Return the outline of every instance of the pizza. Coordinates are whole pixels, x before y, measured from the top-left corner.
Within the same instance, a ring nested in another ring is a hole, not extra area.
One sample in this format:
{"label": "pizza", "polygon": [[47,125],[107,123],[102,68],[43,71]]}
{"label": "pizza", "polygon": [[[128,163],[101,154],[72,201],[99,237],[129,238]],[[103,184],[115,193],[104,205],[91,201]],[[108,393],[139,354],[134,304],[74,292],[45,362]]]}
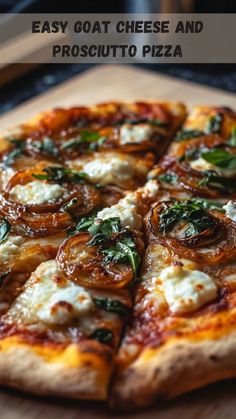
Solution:
{"label": "pizza", "polygon": [[169,398],[211,382],[236,375],[235,349],[236,321],[235,289],[236,177],[236,113],[227,108],[201,106],[194,108],[188,115],[184,104],[151,100],[132,102],[111,102],[93,106],[51,110],[40,114],[23,124],[2,134],[0,147],[0,383],[37,394],[106,401],[113,406],[124,409],[146,406],[161,398]]}
{"label": "pizza", "polygon": [[235,351],[236,301],[236,290],[235,286],[236,272],[235,258],[236,218],[235,190],[236,172],[236,114],[229,109],[204,107],[196,107],[187,118],[171,144],[166,154],[149,174],[149,178],[158,182],[159,188],[156,199],[145,218],[146,248],[140,274],[140,281],[136,288],[133,312],[117,355],[112,401],[113,405],[125,408],[147,406],[162,398],[170,398],[217,380],[234,377],[236,373]]}

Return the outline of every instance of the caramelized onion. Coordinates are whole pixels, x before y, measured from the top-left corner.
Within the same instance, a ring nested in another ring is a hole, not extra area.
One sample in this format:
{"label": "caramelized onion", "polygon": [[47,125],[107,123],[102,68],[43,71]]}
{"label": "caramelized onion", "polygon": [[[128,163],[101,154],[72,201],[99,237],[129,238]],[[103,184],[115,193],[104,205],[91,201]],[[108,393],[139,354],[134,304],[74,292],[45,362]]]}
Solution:
{"label": "caramelized onion", "polygon": [[[235,257],[236,255],[236,228],[235,223],[228,218],[223,216],[222,214],[217,213],[217,217],[215,217],[215,224],[213,228],[209,228],[191,237],[183,238],[179,239],[168,233],[163,233],[160,231],[159,220],[162,210],[168,206],[170,202],[162,202],[155,205],[152,209],[148,219],[148,226],[155,241],[168,248],[170,252],[178,255],[182,258],[190,259],[200,263],[204,263],[213,264],[217,262],[225,262]],[[205,251],[204,246],[209,246],[209,251]],[[202,247],[204,251],[200,251]]]}
{"label": "caramelized onion", "polygon": [[193,138],[181,141],[174,144],[175,156],[177,159],[182,157],[186,152],[186,151],[193,150],[199,150],[202,148],[211,148],[216,146],[223,145],[223,141],[222,137],[221,137],[216,134],[212,135],[214,134],[209,135],[203,134],[203,135],[196,138]]}
{"label": "caramelized onion", "polygon": [[[77,217],[84,216],[92,211],[93,209],[101,206],[101,200],[100,193],[92,185],[72,184],[64,184],[66,191],[64,195],[54,202],[35,205],[33,204],[24,205],[12,200],[9,192],[14,185],[19,184],[25,184],[32,179],[32,172],[35,173],[37,171],[27,170],[18,173],[11,178],[6,188],[0,195],[0,210],[3,215],[7,216],[12,225],[14,230],[30,237],[40,237],[55,234],[59,232],[64,231],[70,227],[72,227],[74,223],[71,217],[72,212]],[[64,210],[64,206],[72,200],[76,198],[76,202],[71,209],[70,214],[69,213]]]}
{"label": "caramelized onion", "polygon": [[78,234],[64,241],[60,247],[57,256],[57,262],[60,269],[64,270],[69,277],[77,283],[82,286],[100,289],[115,289],[125,287],[133,278],[133,271],[130,265],[123,263],[110,262],[103,265],[104,256],[99,251],[99,246],[89,246],[88,243],[92,236],[88,233],[78,233]]}
{"label": "caramelized onion", "polygon": [[175,190],[180,191],[178,190],[186,191],[192,194],[192,195],[211,199],[215,199],[219,198],[228,193],[222,189],[211,187],[199,184],[205,177],[204,173],[192,169],[190,165],[183,162],[178,162],[175,157],[168,156],[163,158],[158,167],[158,171],[158,175],[170,172],[174,174],[178,177],[178,184],[173,186]]}

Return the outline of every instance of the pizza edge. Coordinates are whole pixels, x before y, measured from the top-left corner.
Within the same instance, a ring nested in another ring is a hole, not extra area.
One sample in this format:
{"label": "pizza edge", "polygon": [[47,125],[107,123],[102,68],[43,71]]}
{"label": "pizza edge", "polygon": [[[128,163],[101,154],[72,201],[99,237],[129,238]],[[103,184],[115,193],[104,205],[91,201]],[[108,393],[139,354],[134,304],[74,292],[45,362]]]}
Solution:
{"label": "pizza edge", "polygon": [[219,380],[235,377],[236,373],[235,347],[236,343],[236,331],[232,330],[231,332],[215,339],[193,340],[182,338],[171,341],[157,349],[145,350],[139,358],[114,379],[111,403],[113,407],[124,409],[126,410],[148,406],[159,400],[169,399]]}
{"label": "pizza edge", "polygon": [[97,342],[93,342],[73,343],[61,348],[54,345],[33,344],[25,341],[17,336],[2,339],[0,342],[0,381],[2,385],[20,389],[28,392],[40,395],[55,396],[59,395],[77,399],[106,400],[107,396],[108,385],[112,368],[112,353]]}

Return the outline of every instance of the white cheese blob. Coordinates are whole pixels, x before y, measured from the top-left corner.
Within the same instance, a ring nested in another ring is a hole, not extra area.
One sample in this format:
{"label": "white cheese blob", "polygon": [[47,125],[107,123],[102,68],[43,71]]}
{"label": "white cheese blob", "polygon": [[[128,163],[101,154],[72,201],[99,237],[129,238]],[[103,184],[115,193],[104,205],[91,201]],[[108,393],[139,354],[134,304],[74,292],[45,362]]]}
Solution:
{"label": "white cheese blob", "polygon": [[121,126],[120,131],[120,145],[124,145],[128,143],[141,143],[144,141],[150,140],[151,137],[154,131],[153,127],[151,125],[142,123],[134,125],[126,123]]}
{"label": "white cheese blob", "polygon": [[164,294],[166,300],[171,310],[175,313],[186,313],[194,311],[198,309],[207,302],[213,300],[217,295],[217,288],[213,279],[204,272],[196,270],[188,270],[181,266],[170,266],[162,271],[159,277],[161,284],[161,288]]}
{"label": "white cheese blob", "polygon": [[26,284],[25,290],[19,295],[11,308],[8,312],[7,317],[12,319],[16,318],[19,322],[33,323],[39,321],[48,324],[65,324],[73,318],[80,317],[88,313],[94,307],[92,299],[89,293],[82,287],[63,277],[54,260],[41,263],[32,275]]}
{"label": "white cheese blob", "polygon": [[132,229],[139,229],[142,225],[142,218],[137,212],[137,203],[135,199],[135,194],[131,193],[124,198],[119,201],[118,204],[112,206],[112,207],[104,209],[97,213],[97,218],[103,220],[116,217],[120,218],[121,226],[124,227],[128,227]]}
{"label": "white cheese blob", "polygon": [[91,181],[97,183],[107,184],[114,183],[114,184],[126,181],[132,178],[135,170],[133,163],[125,159],[118,156],[109,156],[109,152],[107,155],[95,158],[95,159],[85,163],[82,170],[86,173]]}
{"label": "white cheese blob", "polygon": [[17,185],[13,187],[10,191],[10,195],[14,200],[23,204],[39,205],[47,202],[54,201],[63,195],[66,190],[59,185],[55,184],[49,184],[36,180],[23,185]]}
{"label": "white cheese blob", "polygon": [[11,264],[13,261],[16,255],[21,251],[20,247],[23,243],[25,239],[19,236],[8,236],[8,238],[0,244],[0,264]]}
{"label": "white cheese blob", "polygon": [[1,168],[1,172],[0,173],[2,186],[4,189],[11,178],[14,174],[15,173],[13,169],[9,167],[10,168]]}
{"label": "white cheese blob", "polygon": [[207,161],[201,157],[199,157],[199,158],[190,162],[190,165],[192,169],[202,172],[203,171],[212,170],[216,171],[219,175],[230,178],[236,175],[236,169],[226,169],[220,168],[213,164]]}
{"label": "white cheese blob", "polygon": [[126,197],[122,199],[116,204],[109,208],[106,208],[97,213],[97,219],[101,219],[103,220],[116,217],[120,219],[121,225],[123,227],[127,227],[131,229],[137,229],[141,228],[142,224],[142,216],[138,212],[139,191],[141,192],[144,198],[153,198],[158,191],[159,187],[158,183],[154,180],[150,180],[142,187],[137,190],[138,193],[134,192],[129,193]]}
{"label": "white cheese blob", "polygon": [[225,209],[226,215],[228,217],[235,222],[236,222],[236,201],[229,200],[227,204],[223,206],[224,211]]}
{"label": "white cheese blob", "polygon": [[146,183],[142,189],[144,195],[145,195],[150,198],[156,197],[155,196],[159,189],[159,185],[157,181],[151,179]]}

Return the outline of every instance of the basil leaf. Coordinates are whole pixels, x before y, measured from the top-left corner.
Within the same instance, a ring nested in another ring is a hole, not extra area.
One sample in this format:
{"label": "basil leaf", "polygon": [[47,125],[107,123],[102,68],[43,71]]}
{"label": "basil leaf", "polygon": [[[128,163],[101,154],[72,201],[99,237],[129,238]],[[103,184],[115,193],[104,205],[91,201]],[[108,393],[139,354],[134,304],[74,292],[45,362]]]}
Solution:
{"label": "basil leaf", "polygon": [[4,161],[4,166],[9,166],[13,164],[16,159],[22,155],[22,150],[20,149],[16,149],[14,150],[9,153]]}
{"label": "basil leaf", "polygon": [[223,208],[223,204],[222,204],[218,202],[206,199],[200,198],[194,198],[190,200],[192,203],[200,206],[204,209],[210,209],[214,210],[214,209],[219,211],[224,212]]}
{"label": "basil leaf", "polygon": [[183,129],[179,131],[178,130],[176,137],[175,136],[175,141],[182,141],[187,140],[193,138],[199,137],[204,135],[204,132],[203,132],[199,130],[195,130]]}
{"label": "basil leaf", "polygon": [[18,148],[24,148],[25,144],[26,143],[22,140],[14,138],[8,138],[8,140],[10,143],[11,144],[17,147]]}
{"label": "basil leaf", "polygon": [[63,205],[62,209],[66,212],[70,213],[70,212],[73,207],[73,206],[77,204],[78,200],[77,198],[72,198],[70,201]]}
{"label": "basil leaf", "polygon": [[111,342],[113,338],[113,334],[111,330],[104,328],[98,328],[100,329],[96,329],[90,336],[91,339],[93,339],[97,340],[102,343],[107,344]]}
{"label": "basil leaf", "polygon": [[93,299],[94,302],[97,307],[109,312],[113,312],[122,315],[127,315],[128,311],[129,313],[129,308],[121,302],[119,300],[115,300],[108,298],[101,297],[97,297]]}
{"label": "basil leaf", "polygon": [[64,182],[68,183],[72,182],[79,183],[85,179],[87,178],[87,174],[82,172],[77,171],[66,168],[54,166],[50,166],[52,167],[47,167],[42,171],[46,173],[44,174],[32,174],[33,177],[42,180],[54,181],[60,184]]}
{"label": "basil leaf", "polygon": [[61,151],[62,150],[73,148],[71,149],[76,148],[81,144],[81,142],[80,138],[72,138],[68,140],[63,143],[60,147]]}
{"label": "basil leaf", "polygon": [[14,139],[8,139],[8,140],[11,144],[15,146],[15,148],[7,154],[7,155],[3,163],[5,167],[11,166],[18,157],[22,156],[25,146],[25,142],[22,140],[16,139],[12,138]]}
{"label": "basil leaf", "polygon": [[236,167],[236,155],[230,153],[224,150],[218,148],[214,148],[210,150],[205,152],[201,152],[201,157],[208,162],[213,164],[218,167],[222,168],[231,169],[235,169]]}
{"label": "basil leaf", "polygon": [[205,129],[205,133],[208,134],[217,134],[221,132],[221,128],[223,120],[223,116],[221,113],[217,113],[217,114],[210,116]]}
{"label": "basil leaf", "polygon": [[199,182],[198,183],[199,186],[207,186],[222,190],[223,192],[227,192],[232,193],[236,192],[236,184],[234,179],[227,178],[225,177],[219,176],[213,171],[206,171],[205,174],[204,178]]}
{"label": "basil leaf", "polygon": [[180,163],[187,160],[192,160],[198,157],[198,150],[195,148],[191,148],[193,149],[187,149],[184,154],[180,157],[179,158],[178,160]]}
{"label": "basil leaf", "polygon": [[170,173],[164,173],[166,174],[162,174],[157,177],[161,182],[172,184],[176,184],[178,180],[178,176],[174,174]]}
{"label": "basil leaf", "polygon": [[96,217],[96,213],[95,215],[88,217],[83,217],[77,225],[76,227],[76,231],[80,232],[83,231],[88,231],[89,227],[91,227],[92,223],[93,225]]}
{"label": "basil leaf", "polygon": [[191,201],[183,201],[185,202],[176,203],[169,207],[163,212],[161,214],[159,220],[159,227],[161,232],[165,234],[175,226],[178,222],[185,221],[190,224],[189,228],[185,232],[185,236],[188,237],[201,232],[209,228],[213,227],[215,223],[213,218],[198,204]]}
{"label": "basil leaf", "polygon": [[103,263],[112,262],[129,263],[131,266],[135,276],[136,276],[138,268],[140,264],[140,257],[136,250],[136,246],[135,243],[131,237],[127,237],[118,242],[113,246],[106,249],[102,249],[102,254],[106,256],[105,257]]}
{"label": "basil leaf", "polygon": [[228,140],[227,142],[230,146],[235,147],[236,147],[236,127],[233,127],[232,129],[231,136]]}
{"label": "basil leaf", "polygon": [[41,152],[46,154],[49,155],[56,156],[58,155],[58,151],[53,140],[52,139],[48,137],[44,137],[40,142],[40,140],[36,140],[32,142],[32,147],[35,148]]}
{"label": "basil leaf", "polygon": [[115,218],[111,218],[104,220],[95,220],[95,222],[88,228],[88,232],[93,236],[91,240],[87,244],[91,246],[104,243],[108,239],[112,236],[113,233],[117,233],[121,230],[120,219],[117,217],[113,217]]}
{"label": "basil leaf", "polygon": [[5,240],[9,233],[11,229],[11,225],[7,219],[5,218],[0,218],[0,244]]}
{"label": "basil leaf", "polygon": [[96,149],[98,146],[103,144],[106,139],[106,137],[105,136],[101,136],[98,132],[94,132],[86,130],[82,130],[77,138],[73,138],[66,141],[61,145],[61,149],[71,149],[69,148],[75,149],[79,147],[83,144],[88,143],[91,150]]}
{"label": "basil leaf", "polygon": [[15,138],[11,138],[13,139],[8,139],[9,142],[15,146],[15,148],[7,154],[7,155],[3,163],[5,167],[11,166],[18,157],[22,156],[23,152],[25,148],[25,143],[23,140],[19,140]]}

